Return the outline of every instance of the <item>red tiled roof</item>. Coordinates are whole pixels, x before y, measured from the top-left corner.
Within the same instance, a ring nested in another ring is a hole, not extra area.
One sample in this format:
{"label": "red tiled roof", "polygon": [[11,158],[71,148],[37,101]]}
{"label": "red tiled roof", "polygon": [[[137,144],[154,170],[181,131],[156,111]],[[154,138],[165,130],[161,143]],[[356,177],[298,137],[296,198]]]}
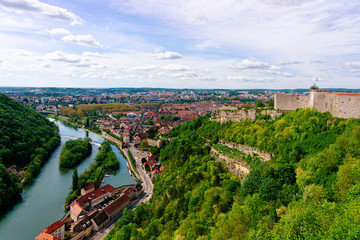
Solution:
{"label": "red tiled roof", "polygon": [[42,233],[51,233],[53,232],[64,224],[65,223],[61,221],[57,221],[51,225],[40,231]]}
{"label": "red tiled roof", "polygon": [[121,194],[116,200],[104,208],[104,211],[109,215],[113,212],[115,211],[121,206],[125,203],[130,200],[130,199],[127,194]]}
{"label": "red tiled roof", "polygon": [[71,205],[71,207],[70,211],[77,217],[83,212],[83,208],[80,206],[79,205],[75,200]]}
{"label": "red tiled roof", "polygon": [[38,240],[60,240],[60,238],[56,237],[46,233],[42,233],[35,238]]}
{"label": "red tiled roof", "polygon": [[[71,205],[72,206],[75,201],[80,207],[83,207],[87,202],[88,204],[89,199],[91,199],[91,201],[99,197],[100,197],[105,194],[111,192],[116,189],[114,187],[108,184],[104,186],[95,190],[95,191],[89,193],[82,196],[73,202]],[[102,191],[103,189],[104,191],[104,192]]]}
{"label": "red tiled roof", "polygon": [[128,195],[134,190],[130,187],[127,187],[122,193],[126,194],[127,195]]}
{"label": "red tiled roof", "polygon": [[93,184],[89,185],[86,186],[82,188],[86,191],[87,191],[93,188],[95,189],[95,185]]}

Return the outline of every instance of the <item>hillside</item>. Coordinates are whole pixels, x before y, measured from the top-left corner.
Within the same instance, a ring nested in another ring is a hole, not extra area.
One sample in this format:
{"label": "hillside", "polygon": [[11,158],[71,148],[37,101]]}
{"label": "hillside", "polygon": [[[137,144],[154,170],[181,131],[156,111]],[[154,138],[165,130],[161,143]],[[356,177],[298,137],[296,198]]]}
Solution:
{"label": "hillside", "polygon": [[[106,239],[257,239],[358,239],[360,235],[359,215],[360,207],[360,120],[350,119],[346,120],[333,118],[330,114],[322,114],[312,110],[306,109],[290,112],[275,121],[241,122],[230,122],[222,124],[209,121],[208,117],[198,118],[172,129],[171,136],[176,138],[160,151],[159,158],[165,167],[164,172],[156,178],[153,196],[150,203],[138,206],[135,211],[125,211]],[[220,141],[246,145],[270,153],[273,158],[264,161],[257,157],[245,157],[250,171],[242,182],[239,177],[228,172],[223,164],[210,154],[212,146],[219,148]]]}
{"label": "hillside", "polygon": [[[10,204],[14,198],[18,198],[21,189],[18,185],[19,179],[26,183],[30,181],[39,171],[43,162],[45,161],[59,143],[60,139],[56,125],[37,112],[27,108],[14,100],[0,93],[0,182],[0,208]],[[16,164],[16,170],[20,173],[16,176],[13,174],[9,175],[5,169]]]}

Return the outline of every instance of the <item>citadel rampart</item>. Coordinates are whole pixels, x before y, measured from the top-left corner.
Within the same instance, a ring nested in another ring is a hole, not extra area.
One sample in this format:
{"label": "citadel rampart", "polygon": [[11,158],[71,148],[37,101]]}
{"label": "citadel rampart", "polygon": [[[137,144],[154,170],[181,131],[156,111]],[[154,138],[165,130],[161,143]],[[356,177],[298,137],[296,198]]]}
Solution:
{"label": "citadel rampart", "polygon": [[274,108],[280,110],[286,111],[295,110],[298,108],[313,108],[323,113],[326,112],[330,112],[334,117],[345,118],[353,118],[360,119],[360,93],[345,93],[331,92],[326,90],[310,89],[310,95],[281,94],[276,94],[274,101]]}

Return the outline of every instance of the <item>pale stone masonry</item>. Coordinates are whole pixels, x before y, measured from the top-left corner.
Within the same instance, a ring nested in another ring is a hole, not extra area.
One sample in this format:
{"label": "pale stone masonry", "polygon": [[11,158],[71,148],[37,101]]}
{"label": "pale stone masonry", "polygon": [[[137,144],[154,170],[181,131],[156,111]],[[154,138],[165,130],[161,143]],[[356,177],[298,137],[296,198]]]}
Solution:
{"label": "pale stone masonry", "polygon": [[313,108],[317,110],[322,113],[329,112],[335,117],[344,118],[351,118],[360,119],[360,93],[349,93],[331,92],[327,90],[320,90],[314,85],[310,90],[310,95],[283,94],[276,94],[274,100],[274,108],[278,110],[287,111],[295,110],[299,108]]}

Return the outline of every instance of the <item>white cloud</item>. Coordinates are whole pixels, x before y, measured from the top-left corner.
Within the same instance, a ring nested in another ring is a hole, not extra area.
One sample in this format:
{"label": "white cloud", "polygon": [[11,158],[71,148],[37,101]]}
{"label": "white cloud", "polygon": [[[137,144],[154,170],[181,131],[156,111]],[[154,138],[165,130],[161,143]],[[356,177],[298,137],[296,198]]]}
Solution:
{"label": "white cloud", "polygon": [[274,78],[270,77],[252,77],[236,76],[229,76],[226,78],[230,81],[248,82],[259,82],[257,83],[271,82],[275,80]]}
{"label": "white cloud", "polygon": [[182,58],[182,55],[176,52],[167,51],[165,52],[158,52],[151,55],[156,59],[162,60],[167,59],[175,59]]}
{"label": "white cloud", "polygon": [[81,61],[81,57],[77,55],[72,54],[68,54],[61,51],[54,51],[56,52],[49,53],[45,55],[45,59],[51,60],[53,61],[57,61],[69,63],[78,63]]}
{"label": "white cloud", "polygon": [[170,64],[162,66],[162,69],[169,71],[188,71],[189,69],[189,67],[188,66],[173,64]]}
{"label": "white cloud", "polygon": [[360,72],[360,61],[357,61],[353,62],[345,62],[344,65],[350,72]]}
{"label": "white cloud", "polygon": [[281,60],[277,59],[275,60],[276,64],[281,65],[289,65],[300,64],[305,63],[301,61],[285,60]]}
{"label": "white cloud", "polygon": [[70,21],[72,25],[78,24],[82,24],[85,22],[80,17],[66,9],[48,4],[37,0],[0,0],[0,6],[4,7],[4,8],[22,12],[30,12],[39,15],[62,20]]}
{"label": "white cloud", "polygon": [[62,40],[65,42],[70,43],[74,43],[80,45],[89,47],[98,48],[102,47],[102,45],[97,41],[94,38],[91,34],[87,34],[85,35],[68,35],[63,37]]}
{"label": "white cloud", "polygon": [[92,57],[105,58],[110,58],[111,56],[103,54],[101,54],[97,52],[83,52],[83,55],[86,56]]}
{"label": "white cloud", "polygon": [[27,50],[23,49],[11,48],[13,49],[7,49],[6,51],[14,55],[19,56],[32,56],[33,54],[33,53]]}
{"label": "white cloud", "polygon": [[158,67],[157,65],[149,65],[147,66],[137,66],[129,68],[130,71],[151,71],[159,68]]}
{"label": "white cloud", "polygon": [[258,61],[253,61],[246,59],[244,60],[243,60],[239,63],[234,64],[228,67],[233,70],[239,70],[256,69],[268,69],[272,67],[267,63]]}
{"label": "white cloud", "polygon": [[51,35],[70,35],[71,33],[70,31],[64,28],[54,28],[48,31]]}

